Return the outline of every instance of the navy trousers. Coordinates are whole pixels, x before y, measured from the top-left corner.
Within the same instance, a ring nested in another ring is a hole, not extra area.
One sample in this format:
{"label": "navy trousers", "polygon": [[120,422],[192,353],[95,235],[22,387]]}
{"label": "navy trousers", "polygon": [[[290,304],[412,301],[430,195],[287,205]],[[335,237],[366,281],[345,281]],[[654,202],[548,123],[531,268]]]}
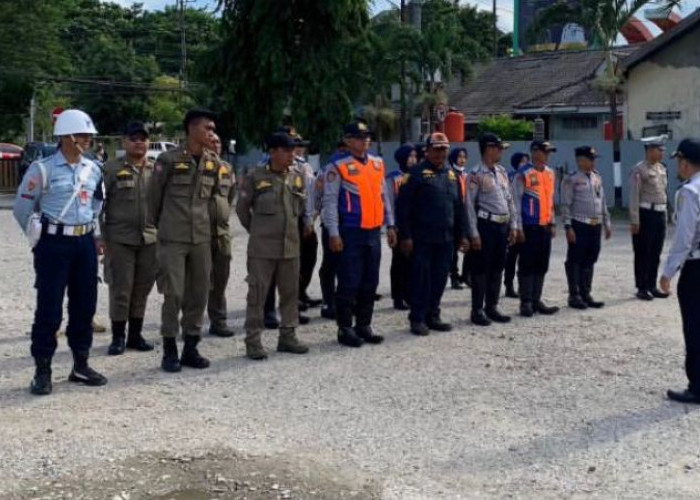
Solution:
{"label": "navy trousers", "polygon": [[34,265],[36,276],[37,303],[32,331],[31,355],[35,357],[51,358],[57,347],[56,335],[62,321],[63,303],[66,290],[68,294],[68,322],[65,330],[69,347],[75,352],[86,352],[91,348],[93,335],[92,321],[96,310],[98,265],[94,238],[92,234],[78,237],[43,234],[34,251]]}
{"label": "navy trousers", "polygon": [[440,314],[440,304],[446,285],[452,263],[454,247],[454,242],[450,241],[442,243],[426,243],[414,240],[414,251],[412,257],[411,288],[411,311],[408,319],[413,323],[423,323],[427,320],[438,319]]}

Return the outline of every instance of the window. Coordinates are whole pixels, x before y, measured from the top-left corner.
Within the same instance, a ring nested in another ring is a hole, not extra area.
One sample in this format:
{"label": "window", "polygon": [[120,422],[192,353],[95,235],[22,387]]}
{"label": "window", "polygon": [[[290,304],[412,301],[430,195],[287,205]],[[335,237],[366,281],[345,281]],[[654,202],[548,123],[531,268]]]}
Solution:
{"label": "window", "polygon": [[593,129],[598,129],[598,116],[573,116],[571,117],[562,117],[562,128],[570,130]]}
{"label": "window", "polygon": [[646,112],[646,119],[650,121],[655,121],[660,120],[662,121],[677,120],[681,119],[682,113],[679,111],[667,111],[663,112]]}

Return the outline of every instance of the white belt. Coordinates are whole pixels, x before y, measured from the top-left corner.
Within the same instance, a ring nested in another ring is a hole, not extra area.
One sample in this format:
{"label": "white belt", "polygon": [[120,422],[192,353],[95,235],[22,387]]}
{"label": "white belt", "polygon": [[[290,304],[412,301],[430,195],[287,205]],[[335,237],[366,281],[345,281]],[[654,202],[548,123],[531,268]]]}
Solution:
{"label": "white belt", "polygon": [[572,219],[578,222],[580,222],[589,225],[595,226],[600,225],[602,221],[601,220],[600,218],[579,217],[574,216]]}
{"label": "white belt", "polygon": [[666,212],[668,207],[664,204],[656,204],[644,202],[640,202],[639,207],[641,208],[658,212]]}
{"label": "white belt", "polygon": [[90,233],[94,230],[94,224],[92,223],[81,225],[67,225],[48,223],[44,223],[45,230],[46,234],[53,235],[73,236],[77,237],[86,235]]}
{"label": "white belt", "polygon": [[493,214],[487,211],[479,209],[477,213],[478,218],[487,220],[498,223],[507,223],[511,220],[509,215],[503,215]]}

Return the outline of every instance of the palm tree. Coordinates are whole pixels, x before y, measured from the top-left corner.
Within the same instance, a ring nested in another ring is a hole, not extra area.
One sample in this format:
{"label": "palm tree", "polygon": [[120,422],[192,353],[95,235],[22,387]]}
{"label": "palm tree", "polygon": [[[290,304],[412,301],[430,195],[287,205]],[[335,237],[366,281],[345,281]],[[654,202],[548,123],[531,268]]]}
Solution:
{"label": "palm tree", "polygon": [[[529,34],[532,39],[546,29],[555,25],[562,25],[568,22],[576,22],[591,34],[593,46],[605,52],[605,71],[596,81],[595,86],[608,95],[613,133],[613,145],[615,168],[620,169],[620,134],[617,126],[618,103],[617,99],[622,87],[623,79],[613,50],[620,32],[631,20],[638,13],[646,6],[650,4],[658,5],[669,12],[674,8],[681,5],[682,0],[580,0],[576,2],[562,0],[541,12],[534,21]],[[619,207],[622,203],[621,188],[616,185],[615,194],[615,204]]]}

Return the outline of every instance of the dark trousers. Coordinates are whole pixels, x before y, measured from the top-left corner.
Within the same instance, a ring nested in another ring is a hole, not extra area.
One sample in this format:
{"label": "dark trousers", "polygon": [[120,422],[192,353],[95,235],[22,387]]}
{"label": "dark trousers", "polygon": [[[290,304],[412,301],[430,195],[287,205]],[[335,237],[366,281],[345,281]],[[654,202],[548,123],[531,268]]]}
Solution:
{"label": "dark trousers", "polygon": [[321,240],[323,253],[322,258],[322,262],[319,271],[319,278],[321,287],[323,303],[327,307],[332,309],[335,308],[335,302],[336,282],[337,270],[340,254],[334,253],[330,250],[328,232],[325,227],[322,227],[322,236]]}
{"label": "dark trousers", "polygon": [[337,271],[338,283],[335,300],[336,304],[336,319],[339,327],[352,327],[353,316],[356,322],[356,326],[365,327],[370,325],[373,313],[375,294],[378,286],[381,255],[381,234],[379,229],[369,230],[350,228],[342,228],[340,234],[343,241],[343,250],[340,254]]}
{"label": "dark trousers", "polygon": [[519,253],[520,257],[519,262],[518,275],[522,276],[545,275],[548,271],[551,252],[551,243],[552,241],[550,228],[546,226],[525,225],[523,229],[525,241],[519,245]]}
{"label": "dark trousers", "polygon": [[663,248],[666,230],[666,213],[645,209],[639,209],[640,216],[639,233],[632,236],[634,255],[635,285],[638,290],[648,290],[655,289],[661,252]]}
{"label": "dark trousers", "polygon": [[482,247],[480,251],[471,251],[470,263],[472,275],[472,311],[482,310],[485,304],[487,309],[492,309],[497,306],[500,294],[502,275],[505,263],[506,250],[508,245],[509,226],[506,222],[502,224],[482,219],[478,219],[478,229]]}
{"label": "dark trousers", "polygon": [[406,255],[397,248],[392,249],[392,259],[390,271],[391,287],[391,293],[393,301],[403,301],[410,304],[411,278],[411,257]]}
{"label": "dark trousers", "polygon": [[504,283],[507,285],[512,286],[516,275],[516,268],[518,260],[521,250],[521,243],[517,243],[512,245],[507,248],[506,256],[506,260],[504,274]]}
{"label": "dark trousers", "polygon": [[454,250],[454,241],[439,243],[428,243],[415,241],[412,261],[411,280],[412,286],[410,303],[411,307],[409,318],[411,322],[420,323],[439,318],[440,312],[440,304],[446,285],[450,269],[451,258]]}
{"label": "dark trousers", "polygon": [[573,220],[572,227],[576,236],[576,242],[573,244],[568,244],[567,255],[565,265],[569,287],[570,295],[576,295],[580,294],[585,296],[590,295],[594,270],[594,266],[597,261],[601,247],[601,243],[602,225],[590,225]]}
{"label": "dark trousers", "polygon": [[32,331],[31,355],[37,358],[51,358],[57,347],[56,335],[62,320],[64,293],[68,292],[68,323],[65,331],[70,348],[75,352],[87,352],[91,348],[93,334],[92,321],[96,310],[98,265],[94,238],[92,234],[79,237],[62,236],[43,234],[34,251],[34,266],[36,274],[37,303]]}
{"label": "dark trousers", "polygon": [[700,260],[692,260],[686,262],[682,268],[677,288],[678,297],[682,318],[683,330],[686,348],[686,355],[685,368],[689,383],[688,389],[695,394],[700,394],[700,309],[698,305],[700,301]]}
{"label": "dark trousers", "polygon": [[318,242],[318,238],[315,231],[308,237],[303,237],[304,224],[300,219],[300,264],[299,287],[299,294],[300,298],[306,296],[308,287],[311,281],[317,261]]}

